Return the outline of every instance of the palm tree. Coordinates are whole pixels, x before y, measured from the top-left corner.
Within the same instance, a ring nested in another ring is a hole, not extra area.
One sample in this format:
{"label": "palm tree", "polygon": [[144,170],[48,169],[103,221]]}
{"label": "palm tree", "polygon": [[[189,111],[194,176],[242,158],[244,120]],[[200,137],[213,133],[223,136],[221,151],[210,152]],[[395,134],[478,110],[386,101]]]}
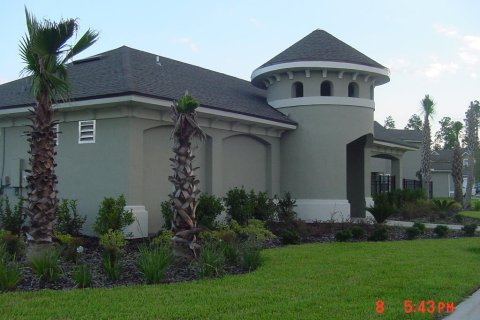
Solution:
{"label": "palm tree", "polygon": [[52,243],[52,233],[56,218],[57,192],[56,188],[57,180],[54,169],[56,165],[54,158],[56,153],[54,139],[56,135],[53,118],[54,113],[53,104],[57,101],[61,100],[65,101],[68,97],[69,87],[67,80],[67,62],[75,56],[92,45],[98,38],[98,32],[89,30],[73,45],[67,44],[68,40],[77,33],[78,24],[76,19],[62,20],[58,23],[47,20],[39,21],[25,9],[27,32],[20,42],[20,55],[25,65],[23,72],[31,77],[33,94],[36,102],[30,113],[31,125],[30,130],[27,134],[30,147],[30,159],[31,173],[28,179],[29,192],[28,197],[28,206],[25,210],[30,219],[29,236],[30,248]]}
{"label": "palm tree", "polygon": [[463,171],[462,173],[463,166],[462,151],[459,140],[460,133],[463,128],[463,124],[459,121],[455,121],[452,126],[452,131],[454,142],[453,154],[452,165],[452,175],[454,186],[454,200],[459,203],[463,205],[463,194],[462,190],[463,184]]}
{"label": "palm tree", "polygon": [[469,107],[466,113],[465,126],[465,137],[466,151],[468,159],[468,173],[466,189],[465,194],[464,205],[464,209],[471,209],[471,201],[472,191],[474,180],[475,156],[476,151],[478,148],[478,129],[479,123],[480,105],[478,101],[474,101],[476,102],[471,102]]}
{"label": "palm tree", "polygon": [[175,188],[170,196],[172,202],[173,216],[172,226],[175,234],[172,240],[174,245],[175,254],[181,256],[187,256],[196,255],[195,250],[197,248],[196,241],[196,234],[200,230],[196,228],[196,217],[195,213],[197,205],[197,195],[201,192],[196,188],[199,182],[196,178],[194,173],[193,162],[194,158],[192,144],[193,138],[205,139],[205,134],[198,125],[196,119],[196,110],[198,104],[187,91],[185,95],[172,105],[171,109],[174,126],[172,133],[174,140],[174,145],[173,149],[175,156],[171,161],[173,162],[172,166],[174,173],[169,178]]}
{"label": "palm tree", "polygon": [[434,108],[435,104],[432,98],[427,94],[421,101],[422,113],[424,114],[423,129],[423,136],[421,152],[421,173],[422,179],[423,189],[426,193],[427,198],[431,197],[430,196],[431,166],[431,130],[429,121],[432,116],[434,112]]}

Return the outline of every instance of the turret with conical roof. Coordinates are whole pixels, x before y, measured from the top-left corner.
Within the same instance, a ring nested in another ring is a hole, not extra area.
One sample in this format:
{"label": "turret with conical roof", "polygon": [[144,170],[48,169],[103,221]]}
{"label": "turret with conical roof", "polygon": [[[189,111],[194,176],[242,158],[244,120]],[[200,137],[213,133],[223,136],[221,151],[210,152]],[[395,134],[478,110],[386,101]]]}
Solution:
{"label": "turret with conical roof", "polygon": [[385,67],[323,30],[316,30],[311,33],[253,71],[251,78],[254,85],[260,88],[266,88],[268,103],[298,123],[298,129],[284,134],[281,149],[282,176],[281,189],[292,193],[297,199],[299,215],[305,219],[316,219],[320,216],[329,217],[335,212],[338,218],[365,217],[365,198],[370,196],[369,188],[370,180],[370,153],[368,149],[373,140],[374,87],[389,82],[389,71]]}

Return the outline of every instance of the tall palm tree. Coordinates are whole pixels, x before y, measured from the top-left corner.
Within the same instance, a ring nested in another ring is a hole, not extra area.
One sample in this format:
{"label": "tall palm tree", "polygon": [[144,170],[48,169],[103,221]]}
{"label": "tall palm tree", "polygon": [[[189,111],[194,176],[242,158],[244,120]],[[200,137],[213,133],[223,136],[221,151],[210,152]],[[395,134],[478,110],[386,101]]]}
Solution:
{"label": "tall palm tree", "polygon": [[65,101],[68,97],[69,87],[67,80],[67,62],[75,56],[95,43],[98,37],[98,32],[88,30],[74,45],[66,43],[78,30],[78,24],[76,19],[62,20],[58,23],[47,20],[39,21],[25,9],[27,32],[20,42],[20,55],[25,65],[23,72],[31,77],[33,94],[36,102],[30,113],[31,124],[30,129],[27,133],[30,146],[30,159],[31,173],[28,179],[29,192],[28,197],[28,206],[25,210],[30,219],[29,240],[31,247],[35,245],[50,244],[52,240],[52,233],[56,218],[57,192],[56,188],[57,180],[54,169],[56,165],[54,158],[56,153],[54,139],[56,135],[53,118],[54,113],[53,104],[57,101],[61,100]]}
{"label": "tall palm tree", "polygon": [[431,167],[431,146],[432,142],[431,137],[430,118],[433,114],[435,110],[434,109],[435,104],[432,98],[427,94],[421,101],[422,113],[424,114],[423,129],[423,135],[421,153],[421,172],[423,188],[428,199],[430,196]]}
{"label": "tall palm tree", "polygon": [[478,148],[478,132],[480,109],[480,105],[478,101],[470,102],[470,105],[466,113],[465,126],[465,137],[466,151],[468,159],[468,163],[467,172],[468,172],[464,203],[464,209],[471,209],[471,201],[472,191],[474,180],[475,156],[476,151]]}
{"label": "tall palm tree", "polygon": [[452,175],[454,186],[454,200],[459,203],[463,206],[463,194],[462,190],[463,184],[463,166],[462,151],[459,140],[460,133],[463,128],[462,122],[457,121],[452,124],[452,132],[454,140],[453,156],[452,163]]}
{"label": "tall palm tree", "polygon": [[175,233],[173,240],[175,255],[188,256],[195,255],[196,243],[196,234],[199,230],[196,227],[196,217],[195,213],[197,205],[197,196],[200,192],[197,187],[199,182],[194,173],[193,161],[195,157],[193,154],[192,139],[196,138],[205,139],[205,134],[201,129],[197,123],[195,110],[199,105],[187,91],[185,95],[172,105],[171,109],[174,126],[172,133],[174,144],[173,150],[175,154],[175,158],[169,159],[173,162],[172,166],[174,173],[169,178],[175,188],[170,196],[172,201],[173,217],[172,226]]}

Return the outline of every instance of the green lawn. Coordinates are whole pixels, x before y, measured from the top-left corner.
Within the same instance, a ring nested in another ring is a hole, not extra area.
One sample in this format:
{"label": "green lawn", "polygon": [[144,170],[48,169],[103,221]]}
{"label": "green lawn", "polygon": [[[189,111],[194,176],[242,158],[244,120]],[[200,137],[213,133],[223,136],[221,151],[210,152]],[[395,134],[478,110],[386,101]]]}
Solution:
{"label": "green lawn", "polygon": [[[410,299],[417,303],[423,300],[433,300],[437,303],[452,301],[456,304],[480,286],[480,237],[456,239],[401,241],[396,242],[312,244],[286,247],[264,251],[265,264],[260,269],[252,273],[238,276],[229,276],[218,279],[168,285],[125,287],[110,289],[90,289],[66,291],[47,291],[31,293],[12,293],[0,294],[0,317],[7,319],[23,318],[36,319],[126,319],[318,319],[404,319],[408,318],[403,309],[403,300]],[[375,313],[375,302],[380,299],[385,302],[385,311],[381,316]],[[417,314],[412,318],[434,318],[428,314]]]}
{"label": "green lawn", "polygon": [[462,211],[458,213],[463,216],[478,219],[480,219],[480,211]]}

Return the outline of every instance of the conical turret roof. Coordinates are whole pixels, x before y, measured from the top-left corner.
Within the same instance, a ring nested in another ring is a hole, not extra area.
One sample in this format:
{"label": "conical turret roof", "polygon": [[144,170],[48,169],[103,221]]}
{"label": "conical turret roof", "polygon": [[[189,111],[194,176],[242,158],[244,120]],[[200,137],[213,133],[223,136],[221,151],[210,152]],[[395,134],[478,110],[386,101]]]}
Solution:
{"label": "conical turret roof", "polygon": [[317,29],[282,52],[258,68],[270,66],[282,63],[305,61],[326,61],[350,63],[385,69],[385,67],[352,47],[323,30]]}

